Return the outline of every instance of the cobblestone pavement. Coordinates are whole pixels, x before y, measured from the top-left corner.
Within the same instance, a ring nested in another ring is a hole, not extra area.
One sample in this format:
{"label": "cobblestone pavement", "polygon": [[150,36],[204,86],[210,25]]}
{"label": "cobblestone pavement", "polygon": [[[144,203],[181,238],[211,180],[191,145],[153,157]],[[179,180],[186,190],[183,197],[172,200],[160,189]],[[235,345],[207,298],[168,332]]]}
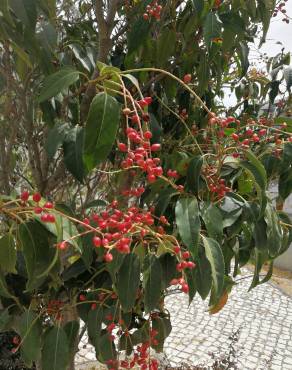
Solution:
{"label": "cobblestone pavement", "polygon": [[[170,312],[172,317],[173,330],[165,345],[165,354],[168,361],[172,366],[187,364],[204,364],[208,366],[212,362],[211,353],[218,353],[222,356],[229,351],[231,341],[229,336],[238,331],[238,340],[234,345],[236,352],[238,370],[292,370],[292,299],[285,295],[271,284],[264,284],[255,288],[251,292],[247,292],[250,282],[250,278],[245,278],[240,281],[231,294],[227,304],[222,311],[215,315],[209,315],[207,311],[207,302],[202,303],[198,296],[188,308],[188,297],[183,294],[177,294],[167,297],[166,305]],[[86,348],[81,348],[80,353],[77,358],[77,365],[94,360],[94,353],[87,344]],[[84,338],[80,347],[86,346],[86,338]]]}

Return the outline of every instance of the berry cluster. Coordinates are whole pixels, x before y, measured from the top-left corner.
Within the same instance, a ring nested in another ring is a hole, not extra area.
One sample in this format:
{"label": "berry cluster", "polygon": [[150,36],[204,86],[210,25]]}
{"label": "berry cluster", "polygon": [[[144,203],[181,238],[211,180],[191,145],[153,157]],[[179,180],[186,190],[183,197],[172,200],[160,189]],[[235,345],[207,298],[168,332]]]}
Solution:
{"label": "berry cluster", "polygon": [[146,11],[143,15],[144,20],[148,20],[152,18],[155,18],[157,21],[160,20],[162,8],[162,6],[158,4],[157,0],[153,0],[152,3],[146,6]]}
{"label": "berry cluster", "polygon": [[284,22],[288,24],[290,23],[289,19],[287,15],[287,10],[285,9],[286,3],[289,0],[282,0],[284,1],[279,3],[274,10],[273,15],[273,17],[275,17],[279,14],[277,13],[281,13],[283,17],[282,20]]}
{"label": "berry cluster", "polygon": [[[34,193],[32,196],[32,201],[37,204],[34,208],[34,213],[38,215],[41,215],[40,218],[42,222],[49,223],[55,223],[55,218],[54,214],[53,214],[48,211],[54,208],[54,204],[50,202],[46,202],[42,207],[38,204],[41,200],[41,194],[39,193]],[[29,199],[30,195],[30,193],[29,192],[25,190],[21,193],[20,198],[23,203],[24,206]]]}

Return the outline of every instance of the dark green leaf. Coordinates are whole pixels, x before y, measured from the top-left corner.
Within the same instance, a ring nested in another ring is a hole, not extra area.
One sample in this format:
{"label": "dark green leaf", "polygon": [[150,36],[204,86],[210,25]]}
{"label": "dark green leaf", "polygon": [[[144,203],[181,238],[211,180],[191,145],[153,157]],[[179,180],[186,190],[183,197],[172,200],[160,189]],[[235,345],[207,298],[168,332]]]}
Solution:
{"label": "dark green leaf", "polygon": [[27,366],[31,367],[33,362],[39,360],[40,355],[41,351],[41,324],[39,319],[36,314],[29,310],[25,310],[25,311],[20,317],[18,323],[17,321],[16,330],[22,339],[21,352],[21,356]]}
{"label": "dark green leaf", "polygon": [[221,26],[222,26],[221,22],[218,17],[218,15],[214,12],[209,12],[204,22],[203,27],[203,33],[205,42],[208,47],[210,47],[210,45],[213,39],[221,37]]}
{"label": "dark green leaf", "polygon": [[171,332],[172,328],[171,323],[169,318],[162,318],[158,317],[152,320],[152,329],[156,330],[158,333],[155,337],[159,344],[155,345],[152,344],[152,346],[155,350],[155,351],[159,353],[163,351],[163,348],[165,340],[169,335]]}
{"label": "dark green leaf", "polygon": [[117,277],[117,281],[116,285],[119,298],[123,311],[128,312],[134,307],[136,299],[137,292],[140,282],[140,261],[138,257],[134,254],[129,254],[125,256],[125,257],[121,267],[120,268]]}
{"label": "dark green leaf", "polygon": [[16,272],[15,268],[16,262],[16,248],[15,244],[14,239],[11,234],[5,234],[0,240],[0,268],[1,266],[3,272],[7,272],[14,273]]}
{"label": "dark green leaf", "polygon": [[175,211],[176,217],[176,221],[180,235],[184,244],[186,245],[194,258],[197,256],[199,237],[201,225],[200,224],[199,211],[198,204],[196,198],[181,198],[177,201]]}
{"label": "dark green leaf", "polygon": [[175,278],[177,272],[176,269],[177,260],[176,257],[168,253],[166,253],[159,257],[160,264],[161,262],[162,272],[162,289],[166,289],[169,285],[170,281],[174,278]]}
{"label": "dark green leaf", "polygon": [[89,112],[85,129],[84,150],[84,161],[88,169],[91,170],[99,163],[105,160],[110,152],[114,143],[119,123],[120,111],[119,103],[111,96],[105,93],[99,93],[92,101]]}
{"label": "dark green leaf", "polygon": [[64,67],[58,71],[53,74],[49,76],[44,80],[42,89],[38,98],[39,103],[51,98],[57,95],[63,91],[67,89],[79,79],[79,72],[73,68],[69,67]]}
{"label": "dark green leaf", "polygon": [[96,342],[100,336],[104,311],[102,305],[96,305],[98,306],[94,309],[90,309],[89,313],[88,314],[87,324],[88,332],[88,336],[92,344],[96,343]]}
{"label": "dark green leaf", "polygon": [[147,38],[150,30],[150,24],[147,20],[146,22],[142,17],[139,17],[137,21],[133,24],[131,28],[127,38],[128,42],[128,53],[130,54],[141,46]]}
{"label": "dark green leaf", "polygon": [[195,9],[198,14],[198,15],[202,15],[201,14],[204,8],[204,0],[193,0],[193,4]]}
{"label": "dark green leaf", "polygon": [[206,257],[205,251],[204,249],[200,247],[199,249],[199,253],[197,259],[194,261],[196,262],[195,275],[196,280],[195,284],[198,292],[203,300],[207,297],[211,289],[212,284],[211,267],[209,262],[207,258]]}
{"label": "dark green leaf", "polygon": [[69,350],[68,339],[66,333],[63,328],[59,327],[53,327],[49,329],[45,335],[42,351],[42,370],[66,370],[69,362]]}
{"label": "dark green leaf", "polygon": [[0,270],[0,297],[10,298],[14,298],[12,294],[9,292],[6,281],[5,277],[1,269]]}
{"label": "dark green leaf", "polygon": [[110,334],[106,333],[107,334],[104,334],[98,339],[95,347],[98,360],[104,363],[109,360],[112,360],[116,358],[116,351],[114,342],[110,339]]}
{"label": "dark green leaf", "polygon": [[85,171],[82,154],[83,152],[83,146],[84,132],[83,128],[79,127],[80,126],[76,126],[70,130],[70,131],[67,135],[63,143],[64,157],[64,161],[67,168],[78,181],[82,182],[85,175]]}
{"label": "dark green leaf", "polygon": [[28,276],[27,289],[29,291],[35,289],[43,283],[46,278],[46,276],[39,278],[38,277],[44,273],[48,268],[51,264],[54,259],[55,255],[55,248],[50,247],[49,241],[50,235],[48,231],[39,223],[35,221],[29,221],[31,222],[21,224],[19,228],[19,235],[26,266]]}
{"label": "dark green leaf", "polygon": [[224,258],[220,246],[216,240],[210,238],[202,237],[203,243],[205,250],[206,256],[209,262],[211,267],[212,277],[213,285],[212,283],[212,288],[214,292],[214,295],[218,300],[221,296],[224,283],[224,271],[225,273]]}
{"label": "dark green leaf", "polygon": [[196,156],[191,159],[188,168],[186,181],[187,187],[192,193],[198,194],[199,190],[200,190],[201,170],[203,163],[203,158],[200,156]]}
{"label": "dark green leaf", "polygon": [[72,357],[73,353],[74,355],[76,350],[77,349],[78,343],[79,330],[80,326],[78,321],[69,321],[71,322],[67,322],[64,326],[64,330],[67,336],[68,346],[69,352]]}
{"label": "dark green leaf", "polygon": [[53,128],[49,130],[48,136],[45,144],[45,148],[50,159],[53,159],[57,151],[63,143],[69,130],[69,125],[65,123],[66,124],[56,124]]}
{"label": "dark green leaf", "polygon": [[210,203],[207,207],[207,208],[203,210],[202,215],[203,220],[205,224],[208,234],[211,238],[213,238],[218,241],[218,242],[222,240],[223,234],[223,221],[221,213],[217,206],[212,203]]}
{"label": "dark green leaf", "polygon": [[147,257],[149,260],[147,264],[147,268],[144,272],[143,276],[144,276],[143,280],[144,294],[145,312],[148,313],[152,311],[153,309],[157,308],[159,301],[161,297],[162,283],[162,270],[160,262],[158,258],[154,254]]}

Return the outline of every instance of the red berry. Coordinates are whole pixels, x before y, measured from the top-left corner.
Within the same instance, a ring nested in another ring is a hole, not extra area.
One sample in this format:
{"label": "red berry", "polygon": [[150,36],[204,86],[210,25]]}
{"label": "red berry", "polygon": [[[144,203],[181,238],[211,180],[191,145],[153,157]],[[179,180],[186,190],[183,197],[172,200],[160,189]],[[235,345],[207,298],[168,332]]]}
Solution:
{"label": "red berry", "polygon": [[20,340],[18,336],[14,336],[12,340],[12,343],[16,345],[18,345],[20,342]]}
{"label": "red berry", "polygon": [[181,250],[179,246],[175,245],[177,246],[174,246],[173,250],[175,254],[179,254]]}
{"label": "red berry", "polygon": [[39,202],[41,199],[41,194],[40,193],[37,193],[33,194],[33,201],[35,202]]}
{"label": "red berry", "polygon": [[44,204],[44,208],[51,209],[54,207],[53,203],[49,202],[47,202]]}
{"label": "red berry", "polygon": [[67,247],[68,246],[66,241],[61,241],[63,242],[59,243],[58,248],[61,250],[65,250]]}
{"label": "red berry", "polygon": [[182,257],[185,259],[191,258],[190,257],[190,253],[187,251],[186,251],[182,253]]}
{"label": "red berry", "polygon": [[22,192],[20,197],[22,201],[26,202],[28,200],[29,196],[29,192],[28,191],[24,191]]}
{"label": "red berry", "polygon": [[122,152],[127,152],[128,150],[127,145],[123,143],[119,143],[118,145],[118,149]]}
{"label": "red berry", "polygon": [[44,222],[49,222],[48,219],[48,217],[49,215],[45,213],[41,215],[41,221]]}
{"label": "red berry", "polygon": [[101,245],[101,239],[99,237],[95,236],[94,236],[92,240],[93,243],[95,247],[100,247]]}
{"label": "red berry", "polygon": [[156,181],[156,176],[153,174],[148,174],[147,179],[149,182],[150,183],[152,183]]}
{"label": "red berry", "polygon": [[34,213],[37,214],[41,214],[43,210],[41,207],[35,207],[34,209]]}
{"label": "red berry", "polygon": [[151,104],[153,100],[152,97],[148,96],[149,97],[145,97],[144,100],[147,105],[150,105]]}
{"label": "red berry", "polygon": [[191,82],[192,78],[191,74],[186,74],[185,76],[184,74],[183,80],[185,84],[189,84]]}
{"label": "red berry", "polygon": [[189,292],[189,288],[188,284],[184,283],[186,284],[182,284],[181,288],[182,292],[187,293]]}
{"label": "red berry", "polygon": [[106,253],[104,256],[104,258],[105,262],[109,262],[108,263],[112,261],[113,259],[113,255],[110,253]]}
{"label": "red berry", "polygon": [[231,135],[234,140],[237,141],[239,140],[239,136],[235,133],[234,133]]}
{"label": "red berry", "polygon": [[150,150],[151,148],[151,151],[155,152],[156,151],[160,151],[161,149],[161,145],[158,143],[154,143],[156,144],[152,144]]}
{"label": "red berry", "polygon": [[79,297],[79,301],[85,301],[86,300],[86,296],[84,294],[80,294]]}
{"label": "red berry", "polygon": [[55,221],[55,216],[52,214],[48,214],[47,217],[47,222],[52,223],[56,222]]}
{"label": "red berry", "polygon": [[148,140],[152,138],[152,133],[150,131],[146,131],[144,134],[144,138]]}
{"label": "red berry", "polygon": [[196,264],[194,262],[190,261],[188,261],[187,264],[187,268],[193,269],[194,267],[195,269]]}
{"label": "red berry", "polygon": [[143,19],[146,20],[150,19],[149,18],[149,15],[146,13],[143,14]]}

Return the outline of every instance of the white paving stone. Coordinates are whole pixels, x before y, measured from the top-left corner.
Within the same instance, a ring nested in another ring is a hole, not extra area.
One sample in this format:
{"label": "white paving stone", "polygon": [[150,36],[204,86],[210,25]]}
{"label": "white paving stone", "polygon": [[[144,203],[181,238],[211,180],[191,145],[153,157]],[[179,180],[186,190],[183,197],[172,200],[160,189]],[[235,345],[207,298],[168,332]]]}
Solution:
{"label": "white paving stone", "polygon": [[[223,355],[228,352],[231,343],[230,336],[239,330],[238,341],[233,344],[236,352],[238,370],[292,370],[292,300],[271,284],[262,284],[248,293],[247,292],[251,279],[242,279],[231,294],[227,304],[222,311],[215,315],[209,315],[207,311],[207,302],[202,302],[198,295],[188,307],[188,297],[183,294],[171,295],[166,298],[166,306],[173,318],[173,330],[165,344],[165,354],[171,366],[178,366],[184,364],[194,365],[203,363],[207,366],[212,363],[211,353]],[[85,335],[80,346],[81,350],[76,359],[76,364],[80,365],[93,360],[94,352],[90,344],[83,348],[87,340]]]}

